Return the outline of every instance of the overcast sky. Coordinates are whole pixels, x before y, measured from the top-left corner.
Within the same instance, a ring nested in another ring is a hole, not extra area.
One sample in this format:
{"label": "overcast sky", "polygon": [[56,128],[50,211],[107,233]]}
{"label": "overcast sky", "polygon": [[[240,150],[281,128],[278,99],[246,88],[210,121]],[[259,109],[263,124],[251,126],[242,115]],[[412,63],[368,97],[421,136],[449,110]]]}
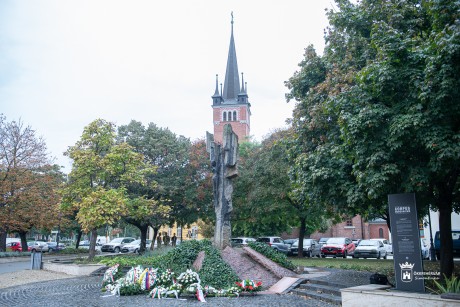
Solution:
{"label": "overcast sky", "polygon": [[146,125],[151,122],[191,139],[204,138],[206,130],[213,132],[211,98],[215,88],[215,73],[223,83],[230,37],[230,12],[234,11],[234,33],[239,71],[244,73],[251,105],[251,135],[259,141],[273,129],[285,126],[285,120],[291,116],[293,104],[285,101],[286,88],[284,84],[295,72],[308,44],[314,44],[318,52],[322,53],[324,46],[323,34],[328,22],[323,9],[331,7],[332,0],[251,1],[183,0],[168,1],[138,0],[47,0],[33,1],[1,0],[0,5],[0,111],[9,121],[21,119],[45,138],[49,151],[58,164],[65,166],[65,172],[70,171],[70,161],[61,154],[80,138],[84,126],[99,117],[120,125],[128,124],[132,119],[140,121]]}

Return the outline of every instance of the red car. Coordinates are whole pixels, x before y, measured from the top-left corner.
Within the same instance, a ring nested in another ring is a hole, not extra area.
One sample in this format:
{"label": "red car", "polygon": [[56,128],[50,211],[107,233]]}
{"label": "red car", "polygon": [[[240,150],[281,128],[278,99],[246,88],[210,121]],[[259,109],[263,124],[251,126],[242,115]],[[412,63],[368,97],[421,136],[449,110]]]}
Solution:
{"label": "red car", "polygon": [[[22,247],[20,242],[13,242],[9,243],[10,246],[9,247],[12,251],[17,252],[22,252]],[[31,247],[29,245],[28,247],[28,251],[31,251]]]}
{"label": "red car", "polygon": [[327,256],[333,256],[334,258],[338,256],[345,258],[349,255],[353,255],[355,249],[355,245],[352,241],[351,239],[342,237],[343,238],[332,238],[328,239],[326,243],[322,246],[321,250],[321,254],[323,258]]}

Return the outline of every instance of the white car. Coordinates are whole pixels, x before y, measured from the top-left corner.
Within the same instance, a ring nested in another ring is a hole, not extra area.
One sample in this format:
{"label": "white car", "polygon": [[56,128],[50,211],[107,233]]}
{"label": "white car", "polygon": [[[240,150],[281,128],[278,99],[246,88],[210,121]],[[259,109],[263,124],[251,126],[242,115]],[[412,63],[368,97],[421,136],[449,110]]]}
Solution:
{"label": "white car", "polygon": [[49,248],[46,242],[40,241],[35,241],[33,242],[28,242],[28,247],[30,247],[31,252],[35,252],[37,251],[44,252],[48,252],[49,250]]}
{"label": "white car", "polygon": [[236,237],[238,238],[233,238],[231,239],[231,243],[232,247],[243,247],[248,246],[248,243],[251,242],[256,242],[256,240],[255,238],[247,237]]}
{"label": "white car", "polygon": [[[122,249],[121,250],[122,253],[138,253],[140,249],[140,246],[141,240],[139,239],[128,244],[124,245]],[[146,250],[150,249],[151,245],[151,240],[146,240]]]}
{"label": "white car", "polygon": [[393,250],[392,245],[388,240],[381,238],[377,238],[379,239],[371,239],[369,240],[374,240],[382,242],[386,250],[387,254],[388,255],[393,254]]}
{"label": "white car", "polygon": [[385,247],[383,243],[379,240],[361,240],[359,244],[355,249],[354,251],[353,258],[375,258],[379,259],[381,258],[386,259],[387,257],[387,252]]}
{"label": "white car", "polygon": [[119,253],[124,246],[136,240],[135,238],[129,237],[119,237],[121,238],[116,238],[111,241],[110,242],[105,244],[101,247],[101,251],[104,252],[110,252]]}

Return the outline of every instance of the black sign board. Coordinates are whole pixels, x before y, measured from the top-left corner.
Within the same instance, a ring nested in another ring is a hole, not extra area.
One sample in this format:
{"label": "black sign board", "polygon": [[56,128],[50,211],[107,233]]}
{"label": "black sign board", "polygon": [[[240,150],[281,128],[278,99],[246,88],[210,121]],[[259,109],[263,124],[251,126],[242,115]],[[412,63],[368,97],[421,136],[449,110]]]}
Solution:
{"label": "black sign board", "polygon": [[404,194],[392,194],[388,195],[392,240],[396,287],[397,290],[417,292],[425,292],[424,281],[423,267],[422,265],[419,226],[417,216],[415,194],[410,193]]}

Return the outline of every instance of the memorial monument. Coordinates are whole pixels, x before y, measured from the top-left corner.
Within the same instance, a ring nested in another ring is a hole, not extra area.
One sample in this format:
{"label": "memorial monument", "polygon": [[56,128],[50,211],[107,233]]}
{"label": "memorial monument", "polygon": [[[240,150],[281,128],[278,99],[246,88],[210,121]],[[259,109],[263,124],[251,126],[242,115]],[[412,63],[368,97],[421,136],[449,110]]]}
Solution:
{"label": "memorial monument", "polygon": [[214,135],[207,132],[207,149],[210,154],[210,158],[212,167],[213,175],[212,179],[213,183],[213,201],[216,217],[215,227],[214,244],[217,248],[222,249],[230,245],[231,233],[231,215],[232,209],[233,179],[238,176],[237,170],[238,150],[238,136],[234,133],[230,124],[225,124],[223,131],[223,144],[214,142]]}

